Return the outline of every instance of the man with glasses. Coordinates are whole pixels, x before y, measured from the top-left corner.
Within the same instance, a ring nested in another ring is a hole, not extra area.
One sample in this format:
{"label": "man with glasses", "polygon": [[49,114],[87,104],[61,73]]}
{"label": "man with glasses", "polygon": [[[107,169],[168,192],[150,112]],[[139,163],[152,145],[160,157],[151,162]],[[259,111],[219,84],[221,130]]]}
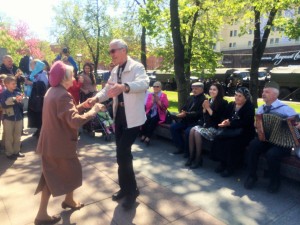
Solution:
{"label": "man with glasses", "polygon": [[[181,120],[178,122],[171,125],[170,129],[173,141],[178,148],[179,149],[172,154],[181,154],[185,153],[185,157],[189,157],[189,149],[188,145],[189,135],[191,128],[197,125],[198,120],[203,118],[203,111],[202,104],[206,98],[204,94],[204,86],[202,82],[197,82],[192,84],[192,96],[188,97],[186,104],[182,108],[180,112],[177,116]],[[182,135],[182,131],[184,131],[185,141]]]}
{"label": "man with glasses", "polygon": [[149,85],[149,80],[144,67],[141,63],[135,61],[127,55],[128,49],[126,42],[120,39],[115,39],[110,42],[109,49],[110,47],[109,53],[115,66],[112,70],[110,78],[104,88],[94,97],[89,100],[90,105],[96,102],[103,102],[109,98],[113,98],[113,115],[115,122],[115,130],[116,146],[118,169],[118,175],[120,190],[111,197],[115,201],[124,198],[122,206],[126,209],[131,209],[134,205],[139,192],[137,185],[133,168],[131,148],[132,145],[138,135],[141,125],[143,125],[146,120],[144,104],[145,93]]}

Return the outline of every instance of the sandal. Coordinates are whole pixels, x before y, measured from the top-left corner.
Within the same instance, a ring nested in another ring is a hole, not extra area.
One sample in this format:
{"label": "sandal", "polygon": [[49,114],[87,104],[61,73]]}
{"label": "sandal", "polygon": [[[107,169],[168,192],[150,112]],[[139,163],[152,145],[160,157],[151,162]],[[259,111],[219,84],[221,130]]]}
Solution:
{"label": "sandal", "polygon": [[83,203],[79,203],[79,205],[77,206],[72,206],[68,204],[64,201],[61,205],[63,209],[70,208],[72,210],[80,210],[83,206],[84,208],[84,204]]}
{"label": "sandal", "polygon": [[52,216],[51,219],[44,220],[40,219],[38,219],[36,218],[34,222],[35,225],[46,225],[44,224],[49,225],[54,224],[60,221],[61,219],[61,217],[59,216]]}

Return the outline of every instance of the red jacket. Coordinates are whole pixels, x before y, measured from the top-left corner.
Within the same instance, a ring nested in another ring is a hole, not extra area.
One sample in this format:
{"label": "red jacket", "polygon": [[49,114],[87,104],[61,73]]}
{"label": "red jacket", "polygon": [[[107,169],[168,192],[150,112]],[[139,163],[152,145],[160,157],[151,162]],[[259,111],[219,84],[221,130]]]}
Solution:
{"label": "red jacket", "polygon": [[[166,94],[162,92],[160,98],[161,104],[162,102],[161,106],[157,105],[158,112],[159,118],[159,124],[164,123],[166,118],[166,114],[168,106],[168,99]],[[146,105],[146,114],[148,114],[151,109],[153,105],[153,94],[151,93],[149,93],[147,98]]]}
{"label": "red jacket", "polygon": [[73,86],[68,89],[68,91],[73,97],[75,104],[77,105],[79,104],[80,96],[80,89],[82,85],[83,84],[75,80],[73,80]]}

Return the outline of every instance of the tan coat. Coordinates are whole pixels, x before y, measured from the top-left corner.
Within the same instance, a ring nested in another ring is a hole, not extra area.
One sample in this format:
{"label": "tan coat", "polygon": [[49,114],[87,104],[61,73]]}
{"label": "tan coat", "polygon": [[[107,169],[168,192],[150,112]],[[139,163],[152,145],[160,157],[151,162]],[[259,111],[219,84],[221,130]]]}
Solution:
{"label": "tan coat", "polygon": [[[42,161],[42,176],[36,193],[40,191],[46,183],[50,190],[53,196],[62,195],[68,193],[82,185],[82,175],[81,166],[76,153],[78,132],[78,128],[94,116],[90,112],[80,115],[73,101],[71,94],[62,86],[57,87],[51,87],[47,92],[44,98],[43,112],[42,117],[43,122],[38,143],[36,152],[41,155]],[[82,110],[82,106],[78,106]]]}

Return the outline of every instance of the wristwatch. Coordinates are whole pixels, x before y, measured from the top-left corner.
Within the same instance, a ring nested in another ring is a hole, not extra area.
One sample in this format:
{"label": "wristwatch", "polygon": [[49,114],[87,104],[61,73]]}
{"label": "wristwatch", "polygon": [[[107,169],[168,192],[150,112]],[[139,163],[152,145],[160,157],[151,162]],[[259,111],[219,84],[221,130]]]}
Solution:
{"label": "wristwatch", "polygon": [[129,93],[130,89],[130,86],[126,83],[124,83],[125,87],[125,91],[123,92],[128,93]]}

